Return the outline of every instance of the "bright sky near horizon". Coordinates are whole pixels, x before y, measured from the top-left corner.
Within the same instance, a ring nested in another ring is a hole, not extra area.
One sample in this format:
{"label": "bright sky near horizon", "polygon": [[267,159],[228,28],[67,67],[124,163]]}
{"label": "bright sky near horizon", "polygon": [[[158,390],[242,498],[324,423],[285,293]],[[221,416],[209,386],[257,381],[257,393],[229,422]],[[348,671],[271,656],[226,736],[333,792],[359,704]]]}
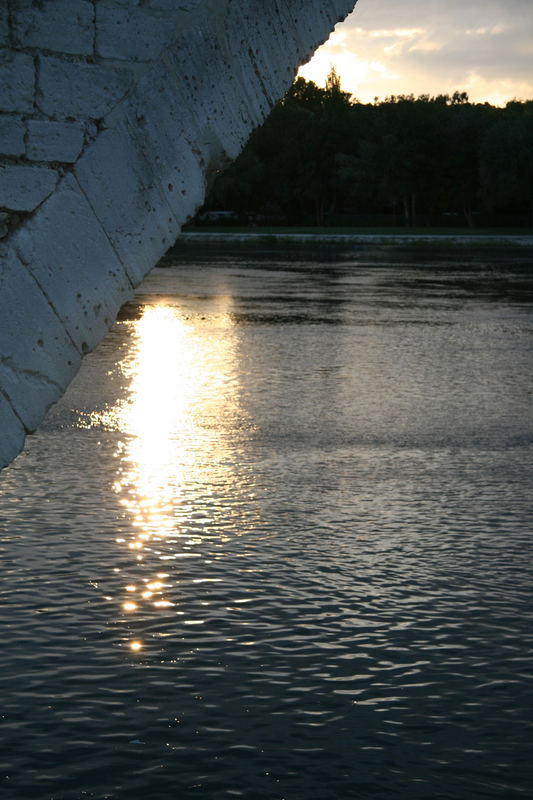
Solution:
{"label": "bright sky near horizon", "polygon": [[453,94],[454,90],[467,91],[471,101],[503,105],[510,99],[533,99],[533,0],[358,0],[354,12],[337,27],[327,43],[320,48],[309,63],[300,69],[299,75],[322,86],[332,64],[336,67],[343,88],[363,102],[372,102],[376,96],[381,99],[390,94]]}

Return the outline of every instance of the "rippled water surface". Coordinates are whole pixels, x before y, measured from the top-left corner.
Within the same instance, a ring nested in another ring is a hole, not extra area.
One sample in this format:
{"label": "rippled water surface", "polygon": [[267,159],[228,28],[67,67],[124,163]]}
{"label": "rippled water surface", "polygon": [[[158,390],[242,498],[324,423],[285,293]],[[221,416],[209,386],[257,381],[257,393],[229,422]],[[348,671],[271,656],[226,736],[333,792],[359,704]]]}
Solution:
{"label": "rippled water surface", "polygon": [[533,787],[531,498],[533,466],[532,253],[495,251],[459,253],[280,249],[233,250],[184,249],[151,275],[38,432],[15,463],[0,475],[1,640],[0,657],[0,795],[8,800],[239,798],[247,800],[324,800],[532,797]]}

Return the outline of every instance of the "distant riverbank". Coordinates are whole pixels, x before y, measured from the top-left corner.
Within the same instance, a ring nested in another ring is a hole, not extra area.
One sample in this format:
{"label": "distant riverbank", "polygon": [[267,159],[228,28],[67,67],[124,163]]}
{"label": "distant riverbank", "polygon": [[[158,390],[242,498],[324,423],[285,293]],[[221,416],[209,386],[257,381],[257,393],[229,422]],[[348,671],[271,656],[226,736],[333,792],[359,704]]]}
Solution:
{"label": "distant riverbank", "polygon": [[268,242],[280,242],[310,244],[322,244],[421,245],[460,246],[471,245],[475,246],[500,245],[519,247],[533,247],[533,234],[523,230],[482,229],[471,231],[460,229],[445,230],[441,229],[419,229],[405,230],[371,229],[365,232],[348,229],[308,228],[257,228],[253,229],[233,228],[211,228],[185,231],[180,234],[176,243],[225,242],[259,243]]}

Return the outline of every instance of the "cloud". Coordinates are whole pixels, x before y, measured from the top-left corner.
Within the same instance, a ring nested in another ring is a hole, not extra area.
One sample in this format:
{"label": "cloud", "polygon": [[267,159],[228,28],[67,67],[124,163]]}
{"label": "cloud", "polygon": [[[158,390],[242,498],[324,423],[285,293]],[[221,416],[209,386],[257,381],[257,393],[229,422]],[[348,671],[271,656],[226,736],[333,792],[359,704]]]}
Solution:
{"label": "cloud", "polygon": [[506,26],[502,25],[495,25],[491,28],[484,27],[473,30],[469,29],[465,31],[467,35],[475,35],[482,36],[487,34],[492,36],[497,35],[505,31]]}
{"label": "cloud", "polygon": [[533,98],[533,17],[532,0],[471,0],[427,0],[422,4],[417,0],[359,0],[354,13],[338,28],[329,41],[301,71],[304,77],[322,84],[333,63],[341,77],[343,87],[365,102],[391,94],[438,94],[466,90],[472,100],[503,104],[510,98]]}
{"label": "cloud", "polygon": [[442,49],[444,45],[438,42],[428,40],[424,41],[421,41],[414,44],[410,47],[408,52],[414,52],[419,51],[425,53],[436,52]]}
{"label": "cloud", "polygon": [[488,102],[494,105],[504,105],[509,99],[524,99],[533,97],[533,87],[531,83],[503,79],[499,80],[495,79],[489,80],[484,79],[480,74],[470,73],[464,86],[470,97],[479,97]]}
{"label": "cloud", "polygon": [[410,39],[425,32],[424,29],[417,28],[405,29],[395,29],[375,30],[365,31],[359,28],[358,32],[366,33],[371,38],[400,38],[398,39],[406,38]]}

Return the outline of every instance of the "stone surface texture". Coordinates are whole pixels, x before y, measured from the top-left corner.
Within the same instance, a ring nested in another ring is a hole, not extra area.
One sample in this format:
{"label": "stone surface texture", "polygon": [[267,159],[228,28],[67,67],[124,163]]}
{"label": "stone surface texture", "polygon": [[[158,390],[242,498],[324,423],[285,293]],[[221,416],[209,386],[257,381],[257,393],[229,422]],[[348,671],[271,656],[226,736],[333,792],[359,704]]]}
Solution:
{"label": "stone surface texture", "polygon": [[52,403],[60,396],[78,369],[83,355],[96,346],[112,323],[122,303],[175,240],[183,224],[200,205],[212,175],[240,152],[248,137],[290,85],[297,70],[355,5],[353,0],[63,0],[1,0],[0,5],[0,467],[10,462],[22,448],[25,434],[34,430]]}

